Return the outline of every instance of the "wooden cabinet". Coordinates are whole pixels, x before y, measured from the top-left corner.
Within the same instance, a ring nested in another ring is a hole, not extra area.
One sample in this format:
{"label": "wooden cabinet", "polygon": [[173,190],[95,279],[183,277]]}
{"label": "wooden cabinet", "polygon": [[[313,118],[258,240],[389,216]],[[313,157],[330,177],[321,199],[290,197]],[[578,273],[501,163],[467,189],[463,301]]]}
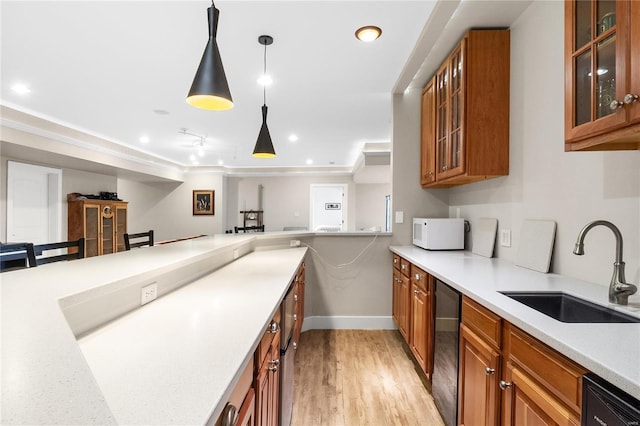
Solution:
{"label": "wooden cabinet", "polygon": [[539,423],[533,424],[550,425],[562,424],[569,425],[579,425],[582,397],[582,376],[588,371],[512,325],[507,323],[504,328],[505,344],[505,353],[509,354],[505,361],[505,378],[499,385],[504,389],[503,406],[503,425],[522,425],[521,420],[535,418]]}
{"label": "wooden cabinet", "polygon": [[588,371],[465,296],[463,297],[460,345],[459,394],[459,425],[468,425],[580,425],[582,375]]}
{"label": "wooden cabinet", "polygon": [[640,62],[640,2],[633,0],[604,1],[600,0],[584,1],[566,0],[565,5],[565,151],[640,149]]}
{"label": "wooden cabinet", "polygon": [[405,341],[409,342],[410,324],[410,296],[411,286],[409,278],[410,268],[410,263],[406,260],[394,254],[393,284],[392,315],[394,321]]}
{"label": "wooden cabinet", "polygon": [[215,424],[217,426],[229,426],[233,424],[240,426],[254,426],[255,422],[255,392],[252,386],[253,382],[253,363],[249,363],[244,370],[230,396],[227,404]]}
{"label": "wooden cabinet", "polygon": [[279,390],[280,338],[280,309],[276,314],[268,326],[259,344],[254,356],[255,368],[255,381],[254,385],[256,394],[255,411],[255,424],[259,426],[277,426],[279,423],[278,411],[279,407]]}
{"label": "wooden cabinet", "polygon": [[294,321],[293,344],[294,351],[298,349],[299,345],[304,318],[304,306],[305,284],[305,265],[303,262],[297,270],[294,285],[294,297],[295,305],[294,310],[295,314]]}
{"label": "wooden cabinet", "polygon": [[434,277],[402,258],[393,254],[393,294],[392,317],[401,334],[407,343],[416,361],[428,378],[430,378],[433,370],[433,349],[434,329],[433,324],[434,320],[433,299]]}
{"label": "wooden cabinet", "polygon": [[433,347],[433,297],[434,279],[433,277],[414,265],[411,265],[411,293],[410,297],[411,303],[410,312],[411,324],[409,328],[409,346],[417,361],[429,379],[432,373]]}
{"label": "wooden cabinet", "polygon": [[[510,35],[508,30],[470,30],[454,49],[424,89],[422,101],[421,155],[422,159],[421,183],[425,187],[449,187],[509,174],[509,99],[510,69]],[[431,168],[435,168],[435,176],[429,175]]]}
{"label": "wooden cabinet", "polygon": [[459,411],[458,416],[460,425],[469,426],[498,426],[500,419],[500,395],[498,385],[498,381],[501,376],[501,342],[502,322],[501,318],[464,296],[463,300],[460,331],[459,370],[459,378],[458,397]]}
{"label": "wooden cabinet", "polygon": [[427,84],[423,90],[421,102],[421,185],[424,187],[436,182],[436,153],[435,136],[436,116],[435,97],[436,77],[434,76]]}
{"label": "wooden cabinet", "polygon": [[85,257],[89,257],[112,253],[125,250],[124,241],[124,235],[127,231],[127,202],[122,202],[107,200],[68,200],[68,240],[76,240],[80,238],[85,238]]}

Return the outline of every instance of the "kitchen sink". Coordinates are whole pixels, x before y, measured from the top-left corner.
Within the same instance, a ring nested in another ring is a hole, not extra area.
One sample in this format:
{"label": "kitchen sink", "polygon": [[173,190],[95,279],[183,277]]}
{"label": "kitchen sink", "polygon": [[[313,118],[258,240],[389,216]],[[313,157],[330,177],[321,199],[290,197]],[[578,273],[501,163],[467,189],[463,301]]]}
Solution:
{"label": "kitchen sink", "polygon": [[501,293],[542,313],[559,321],[569,323],[640,323],[640,319],[581,299],[561,292],[501,292]]}

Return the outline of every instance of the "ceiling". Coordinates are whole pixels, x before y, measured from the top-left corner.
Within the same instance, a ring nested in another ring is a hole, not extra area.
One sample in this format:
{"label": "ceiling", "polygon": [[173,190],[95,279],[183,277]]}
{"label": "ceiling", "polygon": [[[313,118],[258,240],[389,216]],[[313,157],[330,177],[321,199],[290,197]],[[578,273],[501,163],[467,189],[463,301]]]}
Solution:
{"label": "ceiling", "polygon": [[[188,105],[185,100],[206,43],[208,32],[206,10],[210,1],[0,1],[1,34],[0,108],[2,124],[20,130],[34,128],[11,121],[19,114],[47,129],[72,129],[60,142],[97,148],[99,153],[109,153],[178,179],[182,171],[212,169],[232,174],[253,173],[361,173],[365,151],[377,151],[375,144],[388,150],[391,142],[392,94],[421,89],[465,32],[472,27],[510,27],[530,4],[532,0],[514,0],[268,1],[220,0],[215,3],[220,13],[217,39],[235,107],[221,112],[199,110]],[[275,42],[267,48],[267,71],[274,83],[267,87],[268,123],[277,155],[276,159],[256,159],[251,156],[260,126],[263,89],[256,81],[262,74],[264,49],[257,41],[261,34],[271,35]],[[373,43],[362,43],[353,36],[356,29],[365,25],[377,25],[383,29],[382,37]],[[11,145],[3,135],[2,150],[28,161],[42,144],[31,140],[29,150]],[[116,160],[104,170],[130,174],[138,167],[118,166]],[[76,168],[94,170],[95,162],[83,162],[78,154],[73,159]],[[28,85],[32,93],[20,96],[11,89],[16,82]],[[202,139],[204,156],[196,155]],[[291,134],[299,136],[296,142],[288,141]],[[139,137],[147,136],[150,142],[142,144]],[[160,174],[141,170],[144,176]],[[195,154],[197,165],[189,158]]]}
{"label": "ceiling", "polygon": [[[354,166],[365,144],[391,141],[391,91],[435,4],[428,1],[229,1],[215,1],[220,13],[217,39],[235,106],[229,111],[204,111],[189,106],[185,100],[207,40],[207,1],[2,1],[1,6],[1,96],[2,104],[158,157],[182,167],[195,166],[190,157],[195,154],[198,166],[257,167]],[[276,159],[256,159],[251,156],[260,127],[263,90],[256,80],[262,75],[264,47],[257,42],[261,34],[271,35],[275,42],[267,48],[267,71],[274,83],[267,87],[268,124],[277,154]],[[353,36],[356,29],[365,25],[377,25],[383,29],[382,37],[373,43],[362,43]],[[10,89],[16,83],[27,84],[32,93],[21,96]],[[289,141],[290,133],[299,136],[296,142]],[[202,139],[204,156],[197,155]],[[147,136],[150,142],[142,144],[139,137]],[[191,135],[179,134],[183,128]]]}

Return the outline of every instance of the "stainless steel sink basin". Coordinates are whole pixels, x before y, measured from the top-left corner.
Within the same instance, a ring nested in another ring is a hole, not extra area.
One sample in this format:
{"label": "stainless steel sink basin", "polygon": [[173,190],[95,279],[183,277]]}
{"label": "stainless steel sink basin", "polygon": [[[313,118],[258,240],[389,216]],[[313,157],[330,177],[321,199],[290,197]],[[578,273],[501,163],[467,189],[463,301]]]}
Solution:
{"label": "stainless steel sink basin", "polygon": [[540,312],[559,321],[569,323],[640,323],[640,319],[581,299],[561,292],[500,292],[503,294]]}

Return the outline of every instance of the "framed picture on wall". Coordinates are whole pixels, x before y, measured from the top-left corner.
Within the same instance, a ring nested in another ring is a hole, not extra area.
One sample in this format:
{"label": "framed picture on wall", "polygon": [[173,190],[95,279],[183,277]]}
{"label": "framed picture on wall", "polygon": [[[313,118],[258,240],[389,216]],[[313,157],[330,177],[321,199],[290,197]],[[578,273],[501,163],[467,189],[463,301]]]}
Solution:
{"label": "framed picture on wall", "polygon": [[193,206],[193,215],[214,215],[214,190],[193,190],[193,198],[192,202]]}

